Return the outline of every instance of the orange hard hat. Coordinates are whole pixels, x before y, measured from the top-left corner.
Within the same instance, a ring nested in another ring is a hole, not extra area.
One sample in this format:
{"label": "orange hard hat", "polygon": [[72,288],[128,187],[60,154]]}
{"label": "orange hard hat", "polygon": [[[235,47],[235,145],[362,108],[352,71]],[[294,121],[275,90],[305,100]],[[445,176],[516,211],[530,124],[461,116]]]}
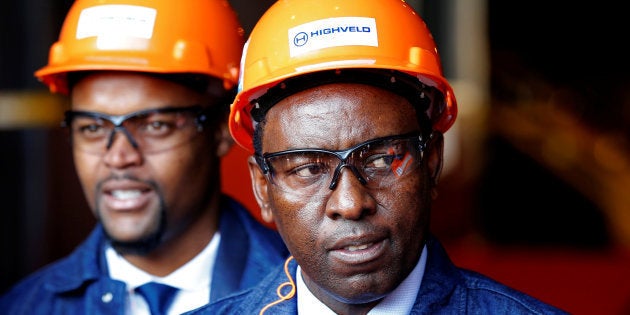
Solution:
{"label": "orange hard hat", "polygon": [[232,104],[229,123],[231,133],[236,142],[250,152],[254,151],[252,141],[254,122],[251,116],[252,102],[264,94],[272,87],[286,79],[328,70],[359,68],[396,70],[413,76],[423,84],[436,88],[444,95],[443,106],[430,117],[434,129],[444,132],[450,128],[455,120],[457,112],[456,100],[451,86],[443,76],[440,59],[433,37],[422,18],[404,0],[380,0],[358,1],[336,0],[279,0],[270,7],[258,21],[244,47],[237,96]]}
{"label": "orange hard hat", "polygon": [[68,94],[67,72],[94,70],[110,70],[133,71],[156,73],[190,73],[203,74],[223,80],[224,87],[228,89],[235,86],[238,80],[238,69],[244,41],[244,32],[234,11],[226,0],[189,0],[185,1],[163,0],[76,0],[70,9],[62,26],[59,39],[50,49],[48,65],[35,72],[35,76],[50,88],[51,92]]}

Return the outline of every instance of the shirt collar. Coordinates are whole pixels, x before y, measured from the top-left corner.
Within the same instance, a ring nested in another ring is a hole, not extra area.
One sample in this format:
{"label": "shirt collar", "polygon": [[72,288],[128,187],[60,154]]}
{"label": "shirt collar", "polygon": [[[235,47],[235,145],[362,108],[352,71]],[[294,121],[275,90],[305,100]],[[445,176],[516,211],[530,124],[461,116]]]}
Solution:
{"label": "shirt collar", "polygon": [[216,258],[219,242],[220,244],[220,233],[216,232],[213,238],[201,252],[191,260],[170,274],[164,277],[156,277],[136,267],[130,263],[120,255],[108,244],[105,250],[106,258],[111,278],[125,282],[129,291],[133,291],[137,287],[151,281],[167,284],[182,290],[195,290],[200,287],[209,287],[211,280],[209,271],[213,268]]}

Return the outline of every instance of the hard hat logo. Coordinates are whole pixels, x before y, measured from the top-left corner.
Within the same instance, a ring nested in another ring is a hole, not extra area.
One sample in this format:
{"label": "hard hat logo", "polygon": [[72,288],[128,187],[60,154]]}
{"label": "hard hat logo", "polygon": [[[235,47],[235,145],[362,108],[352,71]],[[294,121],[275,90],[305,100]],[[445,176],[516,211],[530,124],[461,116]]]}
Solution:
{"label": "hard hat logo", "polygon": [[300,32],[294,37],[293,42],[293,43],[296,47],[300,47],[306,45],[308,41],[308,34],[304,32]]}
{"label": "hard hat logo", "polygon": [[290,53],[290,57],[294,57],[314,51],[331,47],[352,46],[356,45],[378,47],[378,39],[376,27],[376,22],[374,18],[360,17],[338,17],[318,20],[296,26],[288,30]]}

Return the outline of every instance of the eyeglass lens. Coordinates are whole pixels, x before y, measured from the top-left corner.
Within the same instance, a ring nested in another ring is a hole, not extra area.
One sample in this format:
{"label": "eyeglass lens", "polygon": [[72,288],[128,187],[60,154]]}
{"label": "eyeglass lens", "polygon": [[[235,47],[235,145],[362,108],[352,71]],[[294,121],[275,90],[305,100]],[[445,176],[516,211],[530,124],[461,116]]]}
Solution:
{"label": "eyeglass lens", "polygon": [[336,186],[340,175],[343,168],[348,168],[358,179],[362,184],[371,189],[376,189],[390,185],[416,168],[422,157],[422,149],[418,136],[407,137],[395,136],[365,142],[347,150],[341,151],[331,151],[319,149],[306,149],[290,150],[276,153],[266,154],[264,159],[269,169],[269,176],[273,184],[285,191],[305,195],[320,195],[329,194]]}
{"label": "eyeglass lens", "polygon": [[104,154],[111,146],[117,137],[124,135],[134,148],[138,149],[145,153],[154,153],[170,149],[187,142],[199,131],[199,106],[176,108],[171,107],[167,108],[141,111],[122,116],[112,116],[95,112],[70,111],[66,113],[66,125],[70,127],[73,146],[78,149],[89,153]]}

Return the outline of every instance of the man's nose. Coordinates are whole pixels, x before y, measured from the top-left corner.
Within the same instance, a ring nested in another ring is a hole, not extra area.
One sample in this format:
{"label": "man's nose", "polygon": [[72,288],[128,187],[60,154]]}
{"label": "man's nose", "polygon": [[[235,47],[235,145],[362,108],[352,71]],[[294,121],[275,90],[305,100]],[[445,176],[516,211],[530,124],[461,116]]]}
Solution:
{"label": "man's nose", "polygon": [[106,150],[109,150],[113,144],[117,133],[123,134],[126,137],[118,137],[121,138],[126,138],[131,145],[136,149],[138,148],[138,144],[134,138],[129,131],[125,128],[121,126],[116,126],[112,131],[108,139],[107,145],[106,146]]}
{"label": "man's nose", "polygon": [[123,128],[117,128],[112,131],[105,150],[103,159],[106,165],[113,168],[124,168],[133,165],[139,165],[143,159],[137,143],[128,131]]}
{"label": "man's nose", "polygon": [[330,184],[328,189],[334,190],[336,187],[338,183],[342,170],[345,168],[349,170],[354,174],[361,184],[365,185],[367,182],[364,177],[363,177],[355,166],[344,161],[343,160],[335,170]]}
{"label": "man's nose", "polygon": [[338,172],[336,181],[333,181],[334,185],[331,195],[327,202],[326,209],[326,213],[330,218],[335,219],[343,218],[349,220],[359,220],[367,215],[374,213],[376,210],[376,203],[368,188],[364,185],[362,177],[349,167],[342,167]]}

